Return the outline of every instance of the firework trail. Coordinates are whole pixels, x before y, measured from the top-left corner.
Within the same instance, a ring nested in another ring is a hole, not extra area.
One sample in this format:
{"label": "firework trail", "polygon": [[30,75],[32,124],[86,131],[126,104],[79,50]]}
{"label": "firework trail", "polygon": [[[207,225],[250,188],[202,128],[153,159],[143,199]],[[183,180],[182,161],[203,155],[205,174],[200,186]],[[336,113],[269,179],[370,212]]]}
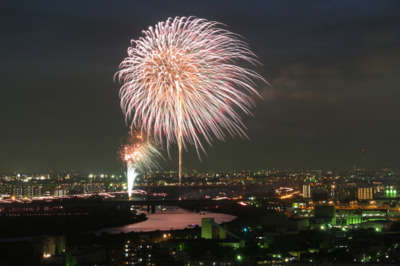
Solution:
{"label": "firework trail", "polygon": [[147,141],[143,140],[143,137],[139,134],[132,136],[129,141],[131,143],[126,145],[121,149],[121,154],[122,160],[126,162],[127,166],[127,176],[128,192],[128,196],[131,197],[134,184],[135,180],[138,175],[138,170],[144,171],[157,166],[156,159],[157,157],[161,157],[161,155],[154,145]]}
{"label": "firework trail", "polygon": [[134,162],[130,161],[127,161],[127,185],[128,197],[131,198],[134,184],[136,178],[138,174],[136,171],[135,165]]}
{"label": "firework trail", "polygon": [[131,46],[127,51],[128,55],[121,63],[116,76],[122,84],[120,91],[121,107],[127,120],[132,127],[139,128],[149,136],[161,143],[166,142],[168,152],[171,144],[177,142],[179,155],[179,184],[181,184],[182,166],[182,145],[185,149],[188,144],[194,145],[199,156],[201,151],[205,152],[203,141],[211,145],[213,139],[224,140],[227,135],[246,136],[245,127],[240,116],[243,113],[250,116],[255,96],[261,96],[255,88],[257,82],[266,83],[264,78],[246,66],[253,66],[258,64],[255,54],[251,51],[246,43],[237,35],[220,27],[221,23],[193,17],[175,17],[159,23],[143,31],[143,36],[136,40],[131,40]]}

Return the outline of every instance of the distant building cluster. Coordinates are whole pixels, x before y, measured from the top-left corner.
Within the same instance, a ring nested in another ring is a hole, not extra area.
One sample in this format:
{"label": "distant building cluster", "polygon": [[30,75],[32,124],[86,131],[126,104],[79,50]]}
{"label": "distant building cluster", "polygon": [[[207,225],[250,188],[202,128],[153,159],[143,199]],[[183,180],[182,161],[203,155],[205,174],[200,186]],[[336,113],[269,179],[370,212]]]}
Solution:
{"label": "distant building cluster", "polygon": [[[244,186],[261,185],[269,189],[274,190],[280,187],[287,187],[292,188],[305,198],[319,201],[328,200],[347,202],[356,200],[365,201],[382,198],[398,198],[397,192],[399,188],[399,179],[395,170],[389,169],[368,170],[355,169],[335,171],[313,170],[293,170],[264,169],[256,171],[243,170],[239,171],[201,172],[194,170],[184,172],[183,185],[187,187],[202,186],[206,187],[221,186]],[[52,173],[32,174],[16,173],[0,175],[0,197],[4,199],[11,198],[28,198],[48,196],[61,196],[79,194],[112,192],[123,191],[128,188],[125,173],[113,174],[108,173],[92,174],[82,174],[75,172]],[[141,173],[135,182],[135,186],[140,188],[153,187],[174,187],[178,182],[178,177],[176,171],[161,171],[152,173]],[[280,195],[288,198],[292,195]]]}

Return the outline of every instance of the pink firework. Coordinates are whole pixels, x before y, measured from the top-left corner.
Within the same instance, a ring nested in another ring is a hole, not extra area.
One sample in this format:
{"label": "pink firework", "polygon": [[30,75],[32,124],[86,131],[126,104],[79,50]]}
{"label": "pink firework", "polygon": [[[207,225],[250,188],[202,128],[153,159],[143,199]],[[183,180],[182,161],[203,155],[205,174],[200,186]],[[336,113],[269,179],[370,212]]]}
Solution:
{"label": "pink firework", "polygon": [[255,87],[257,81],[266,82],[260,75],[246,66],[252,66],[258,63],[255,55],[240,37],[220,27],[220,23],[192,17],[175,17],[148,28],[138,40],[132,40],[131,45],[128,49],[128,55],[122,62],[116,76],[122,83],[120,91],[121,107],[127,120],[131,123],[132,127],[138,128],[161,143],[166,142],[168,151],[171,143],[178,143],[180,158],[182,145],[186,148],[187,144],[194,145],[199,155],[200,150],[205,151],[202,141],[211,144],[213,139],[224,140],[227,135],[246,136],[245,127],[241,119],[241,114],[249,115],[254,103],[255,96],[260,96]]}
{"label": "pink firework", "polygon": [[121,147],[120,152],[120,156],[122,160],[128,164],[131,163],[135,168],[143,171],[145,170],[149,170],[153,168],[157,168],[158,164],[157,165],[157,160],[162,158],[161,154],[154,145],[144,138],[141,134],[137,133],[133,133],[129,139],[127,144]]}

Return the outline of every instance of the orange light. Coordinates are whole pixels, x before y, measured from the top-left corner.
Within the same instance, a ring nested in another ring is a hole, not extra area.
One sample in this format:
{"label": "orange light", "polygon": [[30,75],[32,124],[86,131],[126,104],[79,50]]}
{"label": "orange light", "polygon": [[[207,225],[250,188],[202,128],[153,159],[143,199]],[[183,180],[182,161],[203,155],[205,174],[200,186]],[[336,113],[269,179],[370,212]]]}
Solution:
{"label": "orange light", "polygon": [[280,197],[280,199],[286,199],[294,197],[293,196],[293,194],[288,194],[290,195],[285,195]]}

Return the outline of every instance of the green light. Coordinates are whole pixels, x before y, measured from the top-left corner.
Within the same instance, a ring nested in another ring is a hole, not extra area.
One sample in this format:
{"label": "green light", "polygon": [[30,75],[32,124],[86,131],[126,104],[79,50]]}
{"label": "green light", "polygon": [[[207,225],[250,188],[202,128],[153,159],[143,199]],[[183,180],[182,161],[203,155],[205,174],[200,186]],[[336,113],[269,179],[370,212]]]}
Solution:
{"label": "green light", "polygon": [[321,225],[320,228],[321,230],[325,230],[325,225]]}
{"label": "green light", "polygon": [[243,257],[241,255],[237,255],[236,258],[238,261],[242,261]]}

